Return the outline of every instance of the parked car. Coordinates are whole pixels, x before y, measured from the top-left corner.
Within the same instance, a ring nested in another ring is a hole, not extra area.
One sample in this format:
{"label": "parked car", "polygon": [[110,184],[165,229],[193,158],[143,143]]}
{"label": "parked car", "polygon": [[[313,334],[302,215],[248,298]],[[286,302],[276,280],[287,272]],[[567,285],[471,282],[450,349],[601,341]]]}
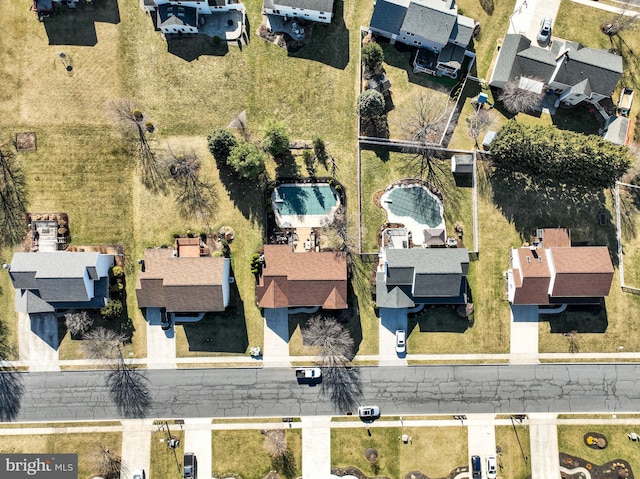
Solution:
{"label": "parked car", "polygon": [[146,477],[144,469],[140,468],[136,468],[135,470],[134,468],[132,475],[132,479],[146,479]]}
{"label": "parked car", "polygon": [[161,320],[161,324],[162,330],[166,330],[165,331],[170,329],[172,325],[171,316],[170,314],[167,314],[166,307],[165,309],[164,307],[160,309]]}
{"label": "parked car", "polygon": [[481,479],[482,476],[481,471],[481,460],[479,456],[475,455],[471,457],[472,475],[472,479]]}
{"label": "parked car", "polygon": [[496,457],[494,456],[491,456],[487,457],[487,479],[496,479],[497,477],[497,472]]}
{"label": "parked car", "polygon": [[550,17],[545,17],[541,23],[540,30],[538,34],[537,41],[541,44],[547,44],[550,40],[552,29],[552,23],[553,19]]}
{"label": "parked car", "polygon": [[322,374],[321,369],[317,367],[307,367],[305,368],[296,368],[295,373],[298,380],[314,381],[320,379]]}
{"label": "parked car", "polygon": [[183,479],[197,479],[197,458],[193,452],[184,452],[183,469]]}
{"label": "parked car", "polygon": [[368,406],[360,406],[358,409],[358,414],[361,419],[366,420],[373,420],[380,417],[380,407],[373,405]]}
{"label": "parked car", "polygon": [[396,344],[395,348],[396,352],[400,354],[406,352],[406,334],[404,330],[397,330],[396,333]]}

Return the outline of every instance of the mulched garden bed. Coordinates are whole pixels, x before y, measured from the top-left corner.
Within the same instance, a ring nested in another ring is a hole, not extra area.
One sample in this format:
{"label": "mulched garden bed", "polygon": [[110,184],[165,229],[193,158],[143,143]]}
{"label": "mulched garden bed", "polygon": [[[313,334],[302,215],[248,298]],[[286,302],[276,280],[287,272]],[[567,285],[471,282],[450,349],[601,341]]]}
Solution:
{"label": "mulched garden bed", "polygon": [[[591,473],[591,479],[634,479],[634,475],[628,462],[621,459],[616,459],[601,465],[594,464],[587,461],[585,459],[563,453],[560,453],[560,465],[568,469],[585,468]],[[583,477],[581,472],[576,471],[575,473],[569,473],[561,472],[562,479],[579,479]]]}
{"label": "mulched garden bed", "polygon": [[596,450],[605,449],[608,444],[607,438],[602,434],[594,432],[589,432],[584,435],[583,439],[586,446]]}
{"label": "mulched garden bed", "polygon": [[[353,475],[359,479],[391,479],[385,476],[368,476],[358,469],[359,468],[353,467],[339,468],[333,467],[331,469],[331,473],[337,476]],[[412,471],[405,476],[405,479],[452,479],[462,472],[468,472],[469,468],[465,466],[454,468],[445,478],[432,478],[419,471]]]}

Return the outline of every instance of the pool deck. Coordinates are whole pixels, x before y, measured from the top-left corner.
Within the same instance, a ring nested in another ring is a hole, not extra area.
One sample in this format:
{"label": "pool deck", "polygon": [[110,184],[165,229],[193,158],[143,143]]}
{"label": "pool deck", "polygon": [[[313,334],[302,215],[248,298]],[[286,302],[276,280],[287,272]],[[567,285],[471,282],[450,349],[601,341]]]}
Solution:
{"label": "pool deck", "polygon": [[[271,198],[277,225],[282,228],[311,228],[324,226],[332,222],[336,210],[341,206],[341,202],[335,191],[332,189],[328,183],[320,183],[298,184],[291,183],[279,185],[272,194]],[[276,200],[278,188],[289,188],[295,186],[306,189],[310,189],[314,187],[320,187],[329,188],[332,196],[336,204],[329,209],[326,213],[318,214],[282,214],[279,210],[278,204]],[[309,233],[301,234],[299,232],[298,236],[304,247],[304,242],[309,237]]]}

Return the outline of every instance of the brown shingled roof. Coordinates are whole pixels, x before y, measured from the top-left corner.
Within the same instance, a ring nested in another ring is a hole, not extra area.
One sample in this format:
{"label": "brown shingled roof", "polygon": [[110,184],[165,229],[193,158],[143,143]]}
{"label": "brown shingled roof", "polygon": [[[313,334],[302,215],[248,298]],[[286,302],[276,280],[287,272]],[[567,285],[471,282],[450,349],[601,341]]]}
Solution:
{"label": "brown shingled roof", "polygon": [[144,250],[144,271],[139,272],[136,285],[136,293],[139,307],[166,307],[168,312],[193,312],[224,311],[225,307],[222,286],[224,281],[229,281],[224,272],[229,259],[218,257],[173,257],[173,249],[163,248]]}
{"label": "brown shingled roof", "polygon": [[347,305],[347,276],[346,259],[331,252],[316,252],[294,253],[289,245],[266,245],[264,249],[264,257],[265,263],[259,283],[256,287],[256,297],[259,306],[267,308],[284,307],[320,306],[328,309],[345,309]]}
{"label": "brown shingled roof", "polygon": [[533,251],[528,247],[521,247],[516,250],[520,264],[520,269],[513,268],[517,274],[513,277],[518,279],[514,296],[513,304],[548,304],[548,289],[551,277],[548,261],[545,253],[543,249],[538,249]]}
{"label": "brown shingled roof", "polygon": [[556,272],[552,293],[552,297],[602,297],[608,295],[613,277],[614,271],[607,246],[597,247],[552,248],[551,252]]}
{"label": "brown shingled roof", "polygon": [[542,235],[543,245],[545,248],[558,247],[570,247],[571,245],[569,230],[565,228],[543,228],[542,231]]}

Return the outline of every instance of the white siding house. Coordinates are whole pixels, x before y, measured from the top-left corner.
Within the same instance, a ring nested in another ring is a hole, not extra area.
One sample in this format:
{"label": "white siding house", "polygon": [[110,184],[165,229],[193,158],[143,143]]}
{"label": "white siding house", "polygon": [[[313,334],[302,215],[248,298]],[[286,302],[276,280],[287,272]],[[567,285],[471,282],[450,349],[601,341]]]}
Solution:
{"label": "white siding house", "polygon": [[300,19],[323,23],[330,23],[333,16],[333,0],[264,0],[263,7],[264,14],[277,15],[287,18]]}

